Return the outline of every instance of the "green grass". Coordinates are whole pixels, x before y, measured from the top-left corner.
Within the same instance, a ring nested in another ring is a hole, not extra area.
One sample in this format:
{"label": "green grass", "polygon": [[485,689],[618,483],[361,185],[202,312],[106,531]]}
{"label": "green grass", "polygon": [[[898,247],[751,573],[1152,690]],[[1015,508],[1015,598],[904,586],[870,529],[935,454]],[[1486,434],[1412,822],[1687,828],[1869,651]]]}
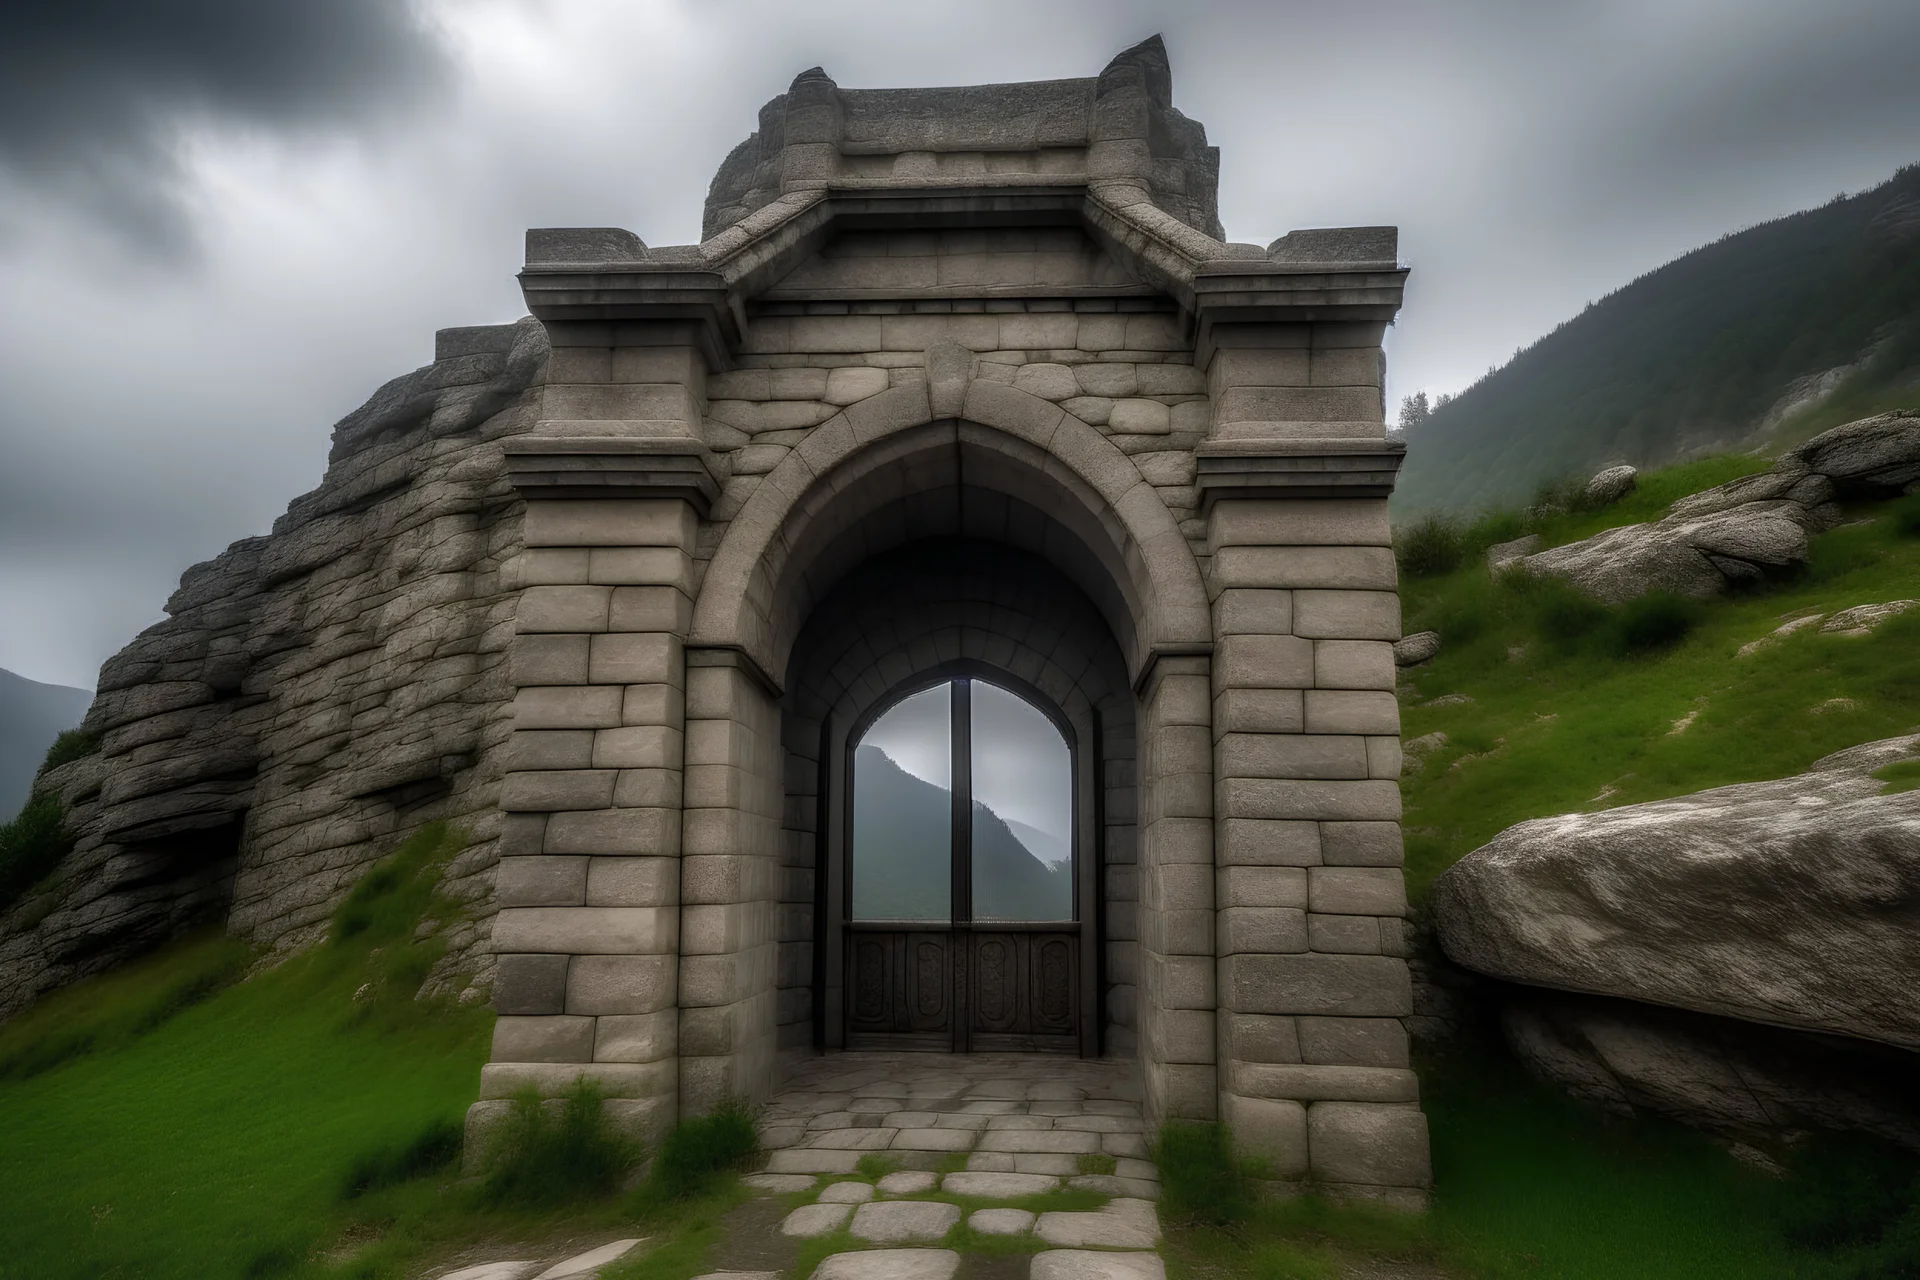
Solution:
{"label": "green grass", "polygon": [[[1402,589],[1407,631],[1438,629],[1444,646],[1433,662],[1404,674],[1403,735],[1409,742],[1440,731],[1448,740],[1403,777],[1410,889],[1417,899],[1445,868],[1513,823],[1534,817],[1668,797],[1713,786],[1787,776],[1844,747],[1920,729],[1920,610],[1890,618],[1868,637],[1837,637],[1806,629],[1742,658],[1736,652],[1796,615],[1912,596],[1920,574],[1920,541],[1900,533],[1882,505],[1852,512],[1859,522],[1816,537],[1807,570],[1792,580],[1701,605],[1655,598],[1609,610],[1554,582],[1493,580],[1477,560],[1441,577],[1410,578]],[[1428,706],[1442,695],[1465,695],[1470,703]]]}
{"label": "green grass", "polygon": [[[457,1124],[474,1094],[492,1015],[451,1001],[415,1001],[419,980],[443,949],[439,940],[412,941],[413,927],[433,902],[438,867],[459,842],[436,827],[411,842],[356,894],[327,944],[244,983],[230,984],[244,955],[229,938],[203,937],[54,997],[0,1034],[0,1060],[17,1065],[0,1087],[8,1137],[0,1145],[0,1185],[7,1186],[8,1210],[0,1216],[0,1275],[8,1280],[131,1277],[158,1280],[276,1274],[337,1234],[343,1223],[342,1190],[379,1150],[406,1149],[432,1124]],[[392,1198],[389,1190],[355,1198],[362,1207]]]}

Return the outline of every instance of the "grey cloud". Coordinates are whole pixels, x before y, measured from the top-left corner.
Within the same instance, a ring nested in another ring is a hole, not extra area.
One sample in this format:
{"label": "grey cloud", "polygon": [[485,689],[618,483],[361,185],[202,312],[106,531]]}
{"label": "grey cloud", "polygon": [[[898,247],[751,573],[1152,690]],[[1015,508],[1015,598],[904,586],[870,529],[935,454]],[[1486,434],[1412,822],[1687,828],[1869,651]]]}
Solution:
{"label": "grey cloud", "polygon": [[196,119],[300,129],[356,120],[375,109],[419,95],[445,82],[445,55],[408,5],[391,0],[12,0],[0,21],[0,161],[18,181],[45,197],[77,208],[144,248],[178,252],[190,245],[192,228],[181,201],[184,178],[178,158],[178,128]]}

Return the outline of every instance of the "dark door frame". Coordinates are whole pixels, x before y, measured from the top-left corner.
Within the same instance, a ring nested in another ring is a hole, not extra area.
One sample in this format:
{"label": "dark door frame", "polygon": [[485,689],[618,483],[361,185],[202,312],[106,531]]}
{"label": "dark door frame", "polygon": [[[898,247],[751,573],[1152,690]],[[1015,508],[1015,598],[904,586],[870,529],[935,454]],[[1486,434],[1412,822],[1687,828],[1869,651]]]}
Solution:
{"label": "dark door frame", "polygon": [[[906,927],[850,921],[852,857],[851,787],[854,751],[870,726],[905,697],[951,681],[953,826],[950,856],[952,887],[949,923],[923,931],[951,933],[960,962],[951,963],[951,1030],[945,1047],[956,1053],[971,1050],[974,1006],[969,949],[976,929],[997,934],[1029,932],[1072,933],[1073,938],[1077,1052],[1082,1056],[1099,1056],[1104,997],[1103,790],[1098,713],[1089,709],[1079,716],[1070,716],[1051,698],[1020,676],[989,663],[965,659],[942,663],[898,682],[854,719],[832,714],[822,726],[821,776],[818,781],[818,850],[825,856],[815,875],[813,1005],[815,1046],[825,1049],[846,1047],[849,1017],[845,988],[849,936],[859,931]],[[1069,753],[1073,791],[1071,842],[1074,882],[1075,921],[1032,924],[973,923],[971,908],[971,681],[984,680],[1014,693],[1047,716],[1062,735]]]}

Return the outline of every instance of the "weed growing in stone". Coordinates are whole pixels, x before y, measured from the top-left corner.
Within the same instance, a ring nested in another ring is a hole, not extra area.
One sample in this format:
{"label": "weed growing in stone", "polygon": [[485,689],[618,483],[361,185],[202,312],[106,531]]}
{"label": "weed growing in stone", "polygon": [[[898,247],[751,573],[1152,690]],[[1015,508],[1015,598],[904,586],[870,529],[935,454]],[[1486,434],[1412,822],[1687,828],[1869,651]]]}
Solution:
{"label": "weed growing in stone", "polygon": [[638,1147],[612,1131],[605,1115],[601,1091],[597,1083],[582,1078],[557,1100],[544,1099],[532,1086],[517,1092],[487,1151],[481,1197],[486,1204],[542,1208],[604,1197],[616,1191],[639,1157]]}
{"label": "weed growing in stone", "polygon": [[728,1099],[705,1116],[681,1122],[668,1135],[663,1142],[651,1176],[650,1191],[659,1198],[680,1199],[704,1193],[731,1174],[750,1169],[759,1151],[754,1112],[743,1100]]}

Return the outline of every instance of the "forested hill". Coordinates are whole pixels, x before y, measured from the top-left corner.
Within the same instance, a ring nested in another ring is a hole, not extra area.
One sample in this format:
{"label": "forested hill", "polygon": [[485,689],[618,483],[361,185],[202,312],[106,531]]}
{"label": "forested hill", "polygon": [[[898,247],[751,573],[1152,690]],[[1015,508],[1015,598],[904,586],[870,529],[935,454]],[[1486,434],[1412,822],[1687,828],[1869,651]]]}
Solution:
{"label": "forested hill", "polygon": [[1886,408],[1920,404],[1920,165],[1910,165],[1873,190],[1733,234],[1649,273],[1583,311],[1445,404],[1408,435],[1408,455],[1394,505],[1401,512],[1468,509],[1523,501],[1544,484],[1587,473],[1615,461],[1654,466],[1697,453],[1758,445],[1776,434],[1793,438]]}

